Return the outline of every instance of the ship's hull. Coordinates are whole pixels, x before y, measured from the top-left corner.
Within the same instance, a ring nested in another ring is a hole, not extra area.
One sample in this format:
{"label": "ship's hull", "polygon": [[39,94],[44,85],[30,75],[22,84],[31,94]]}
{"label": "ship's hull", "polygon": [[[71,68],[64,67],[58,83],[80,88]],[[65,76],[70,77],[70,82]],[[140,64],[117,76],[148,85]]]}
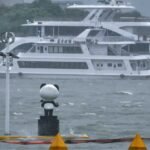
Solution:
{"label": "ship's hull", "polygon": [[[112,74],[114,75],[108,74],[81,74],[77,73],[77,74],[66,73],[62,74],[49,73],[49,74],[42,73],[38,73],[22,72],[15,72],[10,71],[9,74],[10,72],[10,78],[19,78],[17,77],[22,78],[66,78],[64,79],[73,78],[90,78],[107,79],[150,79],[150,74],[134,74],[130,75],[124,74]],[[6,76],[6,72],[0,72],[0,76],[1,78],[5,78]]]}
{"label": "ship's hull", "polygon": [[[94,76],[104,78],[117,78],[121,79],[134,78],[132,79],[139,78],[149,78],[150,76],[150,68],[149,55],[144,55],[146,56],[127,56],[129,57],[123,56],[102,56],[74,57],[71,58],[67,56],[63,56],[56,58],[52,57],[39,57],[21,57],[18,59],[14,59],[13,64],[11,64],[9,71],[12,77],[13,76],[18,76],[22,77],[27,76],[48,77],[66,77],[68,78],[69,76],[74,77],[83,77],[85,76],[92,77]],[[1,76],[5,76],[6,70],[6,63],[1,63],[0,70],[0,72]]]}

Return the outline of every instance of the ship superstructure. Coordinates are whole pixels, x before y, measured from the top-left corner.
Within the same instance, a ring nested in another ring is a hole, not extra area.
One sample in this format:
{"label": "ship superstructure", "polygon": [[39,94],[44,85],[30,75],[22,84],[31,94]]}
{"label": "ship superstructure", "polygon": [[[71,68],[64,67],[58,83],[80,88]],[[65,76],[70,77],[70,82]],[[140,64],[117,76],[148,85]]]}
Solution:
{"label": "ship superstructure", "polygon": [[[35,34],[34,36],[20,37],[16,37],[16,41],[9,47],[10,51],[18,55],[19,59],[14,61],[13,65],[11,67],[11,74],[29,74],[52,75],[87,75],[110,76],[118,76],[122,78],[127,76],[140,77],[146,77],[150,76],[150,45],[150,37],[143,35],[139,35],[136,29],[138,27],[150,27],[150,22],[146,21],[135,21],[134,19],[126,21],[114,21],[113,19],[115,15],[121,11],[130,11],[136,9],[130,3],[126,3],[122,0],[113,0],[106,2],[102,3],[98,5],[72,5],[67,7],[70,9],[85,9],[89,11],[89,14],[81,21],[35,21],[33,22],[27,21],[27,23],[22,25],[23,27],[34,28]],[[5,73],[5,62],[1,61],[0,73]],[[3,52],[7,51],[4,48]]]}

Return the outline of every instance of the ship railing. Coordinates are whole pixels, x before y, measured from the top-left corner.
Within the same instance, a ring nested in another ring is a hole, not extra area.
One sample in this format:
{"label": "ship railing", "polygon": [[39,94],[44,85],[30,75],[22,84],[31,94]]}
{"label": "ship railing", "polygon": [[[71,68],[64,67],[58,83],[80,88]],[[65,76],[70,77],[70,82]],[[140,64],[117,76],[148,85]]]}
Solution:
{"label": "ship railing", "polygon": [[51,43],[62,44],[73,44],[74,42],[73,38],[75,38],[73,36],[69,36],[65,37],[67,36],[63,36],[55,37],[47,36],[43,38]]}
{"label": "ship railing", "polygon": [[142,42],[146,41],[144,42],[150,42],[150,37],[145,35],[140,35],[139,37],[138,35],[138,40],[137,41]]}
{"label": "ship railing", "polygon": [[130,39],[125,37],[117,36],[107,36],[102,38],[94,37],[88,37],[87,40],[89,42],[100,42],[98,41],[105,42],[116,42],[120,41],[118,42],[125,41],[134,41]]}
{"label": "ship railing", "polygon": [[103,41],[134,41],[129,38],[124,37],[120,36],[105,36],[104,38],[103,36]]}
{"label": "ship railing", "polygon": [[141,17],[120,17],[118,18],[114,18],[114,21],[123,22],[150,22],[150,18],[144,17],[145,18]]}

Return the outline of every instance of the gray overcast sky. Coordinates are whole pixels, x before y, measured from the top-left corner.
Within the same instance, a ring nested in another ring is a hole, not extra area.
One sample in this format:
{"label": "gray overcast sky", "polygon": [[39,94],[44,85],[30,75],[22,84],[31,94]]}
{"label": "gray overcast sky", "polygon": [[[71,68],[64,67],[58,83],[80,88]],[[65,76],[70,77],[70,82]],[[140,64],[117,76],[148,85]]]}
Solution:
{"label": "gray overcast sky", "polygon": [[150,0],[130,0],[131,3],[135,5],[138,9],[139,11],[140,9],[140,11],[143,15],[150,16]]}

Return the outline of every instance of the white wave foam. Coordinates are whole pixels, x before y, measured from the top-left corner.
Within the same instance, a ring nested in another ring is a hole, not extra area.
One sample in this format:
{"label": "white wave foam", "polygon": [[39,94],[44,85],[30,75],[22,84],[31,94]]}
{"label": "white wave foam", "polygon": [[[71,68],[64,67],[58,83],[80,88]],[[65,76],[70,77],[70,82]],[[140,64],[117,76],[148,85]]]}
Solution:
{"label": "white wave foam", "polygon": [[71,106],[74,106],[74,103],[71,102],[67,103]]}
{"label": "white wave foam", "polygon": [[81,105],[87,105],[87,103],[83,102],[82,101]]}
{"label": "white wave foam", "polygon": [[132,102],[130,101],[120,101],[121,104],[130,104]]}
{"label": "white wave foam", "polygon": [[119,91],[117,92],[116,93],[116,94],[127,95],[133,95],[133,93],[129,91]]}
{"label": "white wave foam", "polygon": [[125,101],[123,102],[119,102],[121,103],[123,107],[142,107],[142,102],[135,102]]}
{"label": "white wave foam", "polygon": [[82,114],[80,115],[84,116],[96,116],[96,113],[89,113],[91,112]]}
{"label": "white wave foam", "polygon": [[20,112],[21,113],[14,112],[13,115],[18,116],[20,116],[24,114]]}
{"label": "white wave foam", "polygon": [[101,109],[106,110],[106,106],[101,106]]}
{"label": "white wave foam", "polygon": [[62,103],[62,106],[66,106],[66,104],[64,103]]}

